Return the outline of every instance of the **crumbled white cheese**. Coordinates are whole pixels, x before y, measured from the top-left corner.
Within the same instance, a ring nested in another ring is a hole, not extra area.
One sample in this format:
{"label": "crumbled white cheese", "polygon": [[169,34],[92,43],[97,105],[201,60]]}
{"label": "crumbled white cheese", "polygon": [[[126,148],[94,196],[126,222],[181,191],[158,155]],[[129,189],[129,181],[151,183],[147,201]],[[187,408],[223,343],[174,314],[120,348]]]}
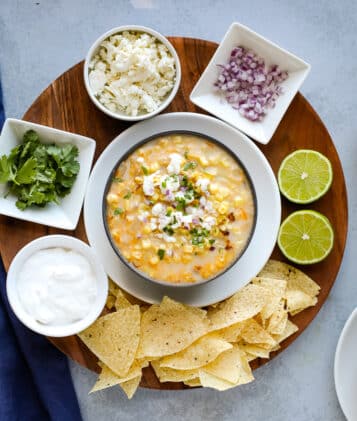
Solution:
{"label": "crumbled white cheese", "polygon": [[161,203],[158,203],[153,206],[152,210],[151,210],[153,215],[158,216],[166,213],[166,206]]}
{"label": "crumbled white cheese", "polygon": [[196,183],[196,186],[202,190],[202,192],[206,192],[208,189],[208,185],[209,187],[210,180],[206,178],[199,178]]}
{"label": "crumbled white cheese", "polygon": [[159,172],[158,171],[156,172],[151,174],[147,176],[144,176],[143,183],[143,190],[145,195],[148,196],[153,196],[154,194],[154,189],[155,183],[158,181],[154,180],[157,178]]}
{"label": "crumbled white cheese", "polygon": [[203,221],[201,224],[201,225],[204,229],[211,230],[212,227],[216,225],[216,218],[215,218],[212,216],[207,216]]}
{"label": "crumbled white cheese", "polygon": [[138,163],[144,163],[144,158],[142,157],[138,157],[137,160]]}
{"label": "crumbled white cheese", "polygon": [[[160,189],[162,193],[166,195],[170,195],[175,192],[179,189],[180,185],[179,177],[174,174],[170,176],[165,176],[161,177],[160,182]],[[172,200],[174,199],[170,199],[168,200]]]}
{"label": "crumbled white cheese", "polygon": [[148,216],[149,216],[149,212],[145,211],[141,212],[138,215],[138,217],[139,221],[144,222],[146,221]]}
{"label": "crumbled white cheese", "polygon": [[183,161],[183,157],[180,155],[176,153],[172,153],[174,154],[170,154],[170,162],[167,168],[168,173],[173,174],[177,174],[180,172],[180,168]]}
{"label": "crumbled white cheese", "polygon": [[103,105],[114,112],[123,112],[134,117],[140,113],[147,113],[156,110],[173,88],[176,76],[175,61],[167,47],[150,34],[126,31],[111,36],[102,42],[97,53],[89,64],[89,82],[94,94]]}
{"label": "crumbled white cheese", "polygon": [[151,218],[150,221],[150,229],[153,231],[157,229],[157,219],[155,218]]}

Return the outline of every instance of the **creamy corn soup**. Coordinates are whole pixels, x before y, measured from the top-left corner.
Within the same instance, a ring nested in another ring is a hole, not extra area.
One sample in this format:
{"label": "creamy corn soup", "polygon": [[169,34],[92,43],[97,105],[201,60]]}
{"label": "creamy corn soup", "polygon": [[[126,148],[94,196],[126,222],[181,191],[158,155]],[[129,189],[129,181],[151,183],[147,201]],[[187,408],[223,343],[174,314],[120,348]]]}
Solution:
{"label": "creamy corn soup", "polygon": [[156,280],[172,283],[193,283],[203,281],[215,276],[229,266],[244,249],[252,231],[255,211],[253,194],[245,173],[234,158],[225,150],[215,143],[202,137],[186,134],[170,134],[151,140],[140,147],[117,167],[106,198],[107,204],[106,212],[107,224],[113,241],[124,258],[144,274]]}

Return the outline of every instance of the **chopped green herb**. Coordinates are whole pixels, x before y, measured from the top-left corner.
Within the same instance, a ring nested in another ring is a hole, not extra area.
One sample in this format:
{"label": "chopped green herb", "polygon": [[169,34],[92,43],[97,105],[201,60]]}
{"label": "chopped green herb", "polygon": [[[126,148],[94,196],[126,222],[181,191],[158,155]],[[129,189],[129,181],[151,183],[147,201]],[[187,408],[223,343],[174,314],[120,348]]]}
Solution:
{"label": "chopped green herb", "polygon": [[162,259],[163,261],[163,259],[165,255],[165,250],[163,249],[158,249],[157,253],[161,261]]}
{"label": "chopped green herb", "polygon": [[183,187],[187,187],[188,185],[188,178],[185,174],[182,178],[181,184]]}
{"label": "chopped green herb", "polygon": [[171,236],[174,234],[174,230],[169,226],[165,226],[163,229],[163,231],[167,234]]}
{"label": "chopped green herb", "polygon": [[120,177],[113,177],[113,182],[120,183],[124,182],[122,181],[124,180]]}
{"label": "chopped green herb", "polygon": [[131,192],[130,191],[122,198],[127,199],[129,199],[131,196]]}
{"label": "chopped green herb", "polygon": [[197,163],[193,161],[191,161],[185,164],[183,169],[185,170],[183,171],[186,171],[190,169],[194,169],[197,165]]}
{"label": "chopped green herb", "polygon": [[114,211],[114,215],[121,215],[124,211],[123,209],[119,207],[120,208],[116,208]]}
{"label": "chopped green herb", "polygon": [[142,172],[143,170],[144,175],[148,175],[149,173],[148,169],[144,166],[141,166]]}
{"label": "chopped green herb", "polygon": [[168,209],[170,210],[167,210],[166,216],[171,216],[172,212],[172,209]]}
{"label": "chopped green herb", "polygon": [[161,183],[161,184],[163,188],[166,188],[167,186],[166,180]]}
{"label": "chopped green herb", "polygon": [[23,143],[13,148],[8,156],[4,155],[0,158],[0,183],[8,183],[9,188],[7,194],[12,193],[18,197],[16,205],[20,210],[24,210],[28,207],[32,205],[43,207],[50,202],[59,203],[59,198],[69,194],[78,174],[80,167],[78,160],[78,150],[77,146],[69,144],[62,146],[58,146],[54,144],[44,144],[40,143],[39,135],[33,130],[28,130],[23,137]]}
{"label": "chopped green herb", "polygon": [[209,242],[211,245],[215,243],[215,239],[210,239]]}

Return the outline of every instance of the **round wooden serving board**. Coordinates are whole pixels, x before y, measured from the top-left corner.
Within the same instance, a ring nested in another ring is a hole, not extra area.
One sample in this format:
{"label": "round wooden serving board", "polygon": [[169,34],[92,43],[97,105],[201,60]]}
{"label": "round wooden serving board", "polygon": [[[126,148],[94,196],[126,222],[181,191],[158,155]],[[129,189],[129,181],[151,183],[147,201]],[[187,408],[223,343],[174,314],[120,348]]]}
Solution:
{"label": "round wooden serving board", "polygon": [[[323,263],[301,268],[321,286],[318,305],[306,310],[291,319],[299,326],[299,331],[284,342],[281,348],[275,355],[281,352],[293,342],[312,321],[325,301],[336,278],[342,260],[345,244],[348,224],[346,187],[340,161],[333,143],[324,125],[315,111],[301,94],[297,94],[289,108],[270,143],[265,146],[258,145],[266,156],[276,174],[283,158],[292,151],[302,148],[310,148],[320,151],[329,158],[333,166],[334,176],[332,187],[324,197],[308,207],[324,213],[330,220],[335,230],[335,241],[333,251]],[[85,89],[83,79],[83,63],[81,62],[67,71],[51,84],[35,101],[23,117],[26,120],[77,133],[95,139],[97,143],[95,160],[112,140],[130,124],[109,118],[94,106],[90,100]],[[175,37],[170,38],[180,58],[182,67],[182,77],[181,86],[173,102],[165,112],[203,112],[189,101],[189,94],[217,48],[217,44],[202,40]],[[44,235],[60,233],[67,234],[70,232],[0,216],[0,241],[1,253],[6,269],[19,249],[32,240]],[[64,338],[49,338],[52,343],[75,361],[92,370],[99,371],[96,358],[76,336]],[[159,389],[181,389],[185,387],[180,383],[168,383],[160,384],[151,368],[145,368],[141,386]],[[293,211],[302,207],[290,203],[282,198],[283,218]],[[87,242],[82,216],[78,228],[71,234]],[[276,247],[273,254],[274,259],[285,260]],[[253,369],[269,361],[267,360],[255,360]]]}

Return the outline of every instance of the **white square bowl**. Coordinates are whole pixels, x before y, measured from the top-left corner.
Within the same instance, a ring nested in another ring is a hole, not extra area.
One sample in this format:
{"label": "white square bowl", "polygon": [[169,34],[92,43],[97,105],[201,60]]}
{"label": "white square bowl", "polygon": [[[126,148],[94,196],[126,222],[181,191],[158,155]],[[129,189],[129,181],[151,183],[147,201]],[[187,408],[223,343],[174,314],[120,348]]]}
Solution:
{"label": "white square bowl", "polygon": [[72,230],[76,228],[80,214],[84,198],[87,183],[94,155],[96,142],[92,139],[79,135],[26,121],[9,118],[5,121],[1,134],[0,141],[0,156],[4,155],[8,155],[13,148],[22,142],[23,135],[26,131],[31,129],[36,131],[39,135],[41,143],[49,144],[54,143],[59,145],[70,144],[77,145],[79,152],[78,160],[80,165],[80,169],[75,182],[69,194],[60,200],[60,204],[50,203],[43,208],[32,206],[23,211],[19,210],[15,204],[17,199],[14,195],[10,194],[5,198],[7,188],[7,184],[0,184],[0,214],[36,223],[68,230]]}
{"label": "white square bowl", "polygon": [[[258,142],[266,144],[270,141],[288,107],[310,71],[311,66],[299,58],[254,32],[248,28],[238,23],[233,23],[228,30],[208,65],[190,94],[190,100],[196,105],[237,128]],[[214,86],[219,74],[218,64],[226,64],[234,47],[241,46],[253,51],[259,56],[263,58],[267,66],[276,64],[283,70],[288,71],[289,76],[281,85],[285,91],[277,100],[274,108],[269,109],[262,121],[253,122],[240,115],[225,99],[223,95],[215,90]]]}

